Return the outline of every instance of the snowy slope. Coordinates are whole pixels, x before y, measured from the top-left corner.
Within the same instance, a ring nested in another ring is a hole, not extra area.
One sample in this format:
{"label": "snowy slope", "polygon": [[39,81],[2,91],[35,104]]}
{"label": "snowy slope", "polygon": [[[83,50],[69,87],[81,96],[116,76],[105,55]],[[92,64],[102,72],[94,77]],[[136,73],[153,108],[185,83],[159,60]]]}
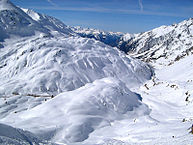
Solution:
{"label": "snowy slope", "polygon": [[125,118],[131,118],[137,115],[141,116],[149,114],[149,110],[147,106],[141,103],[141,99],[140,96],[130,91],[125,85],[125,84],[112,78],[105,78],[86,85],[76,90],[60,94],[53,99],[28,111],[29,110],[10,115],[3,119],[3,122],[9,123],[15,126],[29,130],[36,134],[45,138],[50,139],[54,142],[61,142],[65,143],[76,142],[81,142],[87,139],[91,133],[98,129],[103,128],[106,126],[110,126],[116,120],[121,120]]}
{"label": "snowy slope", "polygon": [[152,72],[149,66],[142,62],[128,57],[117,50],[102,43],[94,40],[77,37],[65,37],[63,36],[49,37],[42,35],[38,35],[33,37],[20,39],[17,41],[12,40],[13,44],[8,40],[4,42],[4,48],[1,49],[0,56],[0,84],[4,86],[0,88],[0,93],[6,95],[11,95],[12,93],[27,94],[40,94],[55,95],[64,91],[73,90],[93,81],[99,79],[107,77],[114,77],[121,80],[126,83],[128,87],[133,87],[151,78]]}
{"label": "snowy slope", "polygon": [[[150,116],[154,120],[150,121],[142,119],[138,119],[138,122],[133,126],[129,128],[132,130],[132,134],[129,136],[138,143],[140,140],[144,144],[180,144],[178,145],[185,144],[193,144],[193,136],[189,132],[192,125],[193,117],[193,93],[192,89],[193,85],[193,75],[192,77],[193,71],[192,69],[193,65],[193,56],[188,56],[183,59],[169,66],[165,66],[164,68],[155,70],[155,77],[145,85],[140,88],[141,92],[138,93],[142,94],[143,102],[148,105],[151,110]],[[146,126],[142,125],[146,123]]]}
{"label": "snowy slope", "polygon": [[[139,96],[129,91],[128,87],[132,87],[136,86],[150,78],[152,74],[151,70],[148,66],[141,62],[127,57],[120,52],[102,43],[93,40],[77,37],[45,37],[36,36],[19,40],[13,44],[4,42],[4,47],[1,52],[1,63],[7,65],[2,65],[1,70],[1,93],[3,97],[1,101],[1,122],[29,130],[36,134],[40,135],[45,139],[52,139],[53,141],[70,142],[82,141],[88,138],[90,133],[102,126],[108,126],[111,121],[122,118],[126,113],[137,114],[141,111],[141,115],[148,113],[148,107],[143,107],[135,113],[132,109],[144,106]],[[73,92],[61,94],[52,99],[47,104],[39,105],[45,103],[44,98],[49,100],[51,96],[70,90],[74,90]],[[92,82],[96,80],[105,78],[108,77],[113,77],[113,80],[108,80]],[[83,136],[80,136],[77,130],[84,131]],[[79,90],[75,89],[87,85]],[[21,112],[21,119],[16,117],[20,116]],[[89,128],[85,131],[85,126]],[[65,137],[61,137],[61,132]],[[29,97],[33,95],[35,97]],[[92,83],[89,85],[85,84]],[[37,99],[42,97],[42,99]]]}
{"label": "snowy slope", "polygon": [[46,15],[35,12],[33,10],[27,9],[22,8],[23,11],[28,15],[35,21],[44,27],[48,29],[53,33],[53,32],[57,32],[70,35],[75,35],[75,33],[62,22],[59,20],[53,17]]}
{"label": "snowy slope", "polygon": [[[193,80],[192,75],[193,74],[192,67],[193,63],[192,50],[192,19],[183,22],[172,26],[162,26],[151,31],[134,35],[99,31],[92,29],[71,28],[54,18],[29,10],[17,8],[9,0],[0,0],[0,29],[1,33],[0,54],[0,123],[0,143],[5,144],[30,144],[35,144],[52,144],[49,142],[44,142],[36,136],[53,142],[57,144],[91,145],[96,144],[144,144],[148,145],[158,144],[162,145],[169,144],[181,145],[182,144],[193,144],[193,137],[189,132],[189,128],[192,124],[193,100],[192,84]],[[138,57],[146,61],[150,61],[155,68],[155,74],[149,65],[141,61],[126,55],[122,52],[103,43],[122,48],[125,52],[130,51],[134,57]],[[85,34],[85,37],[90,37],[95,39],[82,38],[73,32],[74,31],[80,35]],[[159,68],[160,62],[165,63]],[[13,126],[12,128],[4,123]],[[19,129],[27,130],[31,132],[24,131]],[[165,56],[162,57],[163,51]],[[153,74],[156,75],[151,79]]]}
{"label": "snowy slope", "polygon": [[192,44],[193,34],[193,19],[191,18],[189,19],[184,21],[178,24],[174,24],[170,26],[162,26],[158,28],[156,28],[147,32],[136,34],[123,33],[119,33],[107,32],[94,29],[89,29],[77,27],[73,28],[74,27],[70,28],[81,36],[88,38],[93,38],[111,46],[116,47],[124,52],[148,62],[155,62],[153,61],[159,62],[156,64],[163,65],[169,65],[173,63],[177,60],[187,55],[192,52],[193,42]]}
{"label": "snowy slope", "polygon": [[[192,55],[188,55],[178,61],[174,62],[174,64],[160,68],[158,64],[154,63],[153,64],[155,67],[155,76],[149,81],[144,84],[139,88],[135,88],[131,90],[140,93],[144,103],[148,106],[151,111],[148,115],[144,116],[127,118],[120,120],[115,121],[111,126],[107,126],[98,130],[91,134],[89,138],[84,144],[92,144],[93,140],[97,141],[101,144],[108,145],[106,144],[127,145],[183,145],[181,144],[189,145],[193,144],[193,135],[189,133],[191,130],[193,119],[193,90],[192,92],[193,84],[193,59]],[[101,137],[101,133],[106,135]]]}
{"label": "snowy slope", "polygon": [[0,3],[0,33],[1,31],[0,41],[2,41],[6,38],[8,38],[12,35],[16,35],[21,37],[34,35],[37,31],[47,33],[45,34],[49,34],[48,30],[40,25],[41,24],[36,23],[36,21],[32,20],[27,14],[20,9],[15,6],[8,0],[1,0]]}
{"label": "snowy slope", "polygon": [[122,51],[125,51],[123,52],[127,53],[127,48],[126,50],[125,45],[128,44],[124,42],[127,42],[135,36],[138,34],[133,34],[118,32],[109,32],[95,29],[89,28],[74,27],[70,27],[72,30],[73,31],[82,37],[87,38],[94,38],[94,39],[102,42],[113,47],[116,47]]}
{"label": "snowy slope", "polygon": [[33,19],[27,14],[31,14],[32,17],[33,13],[32,11],[26,11],[26,13],[21,9],[12,4],[9,0],[1,0],[0,3],[0,33],[1,31],[0,41],[4,41],[4,39],[9,38],[15,36],[23,37],[35,35],[37,33],[44,33],[48,35],[52,35],[49,33],[56,31],[60,33],[67,34],[72,34],[74,33],[63,24],[63,23],[56,19],[48,16],[40,15],[41,20],[37,22],[38,16],[39,15],[34,13],[34,15]]}
{"label": "snowy slope", "polygon": [[[109,126],[111,121],[122,119],[125,115],[130,117],[141,115],[145,115],[149,113],[148,107],[143,104],[139,95],[131,92],[129,88],[138,86],[142,83],[151,78],[152,72],[151,68],[147,65],[138,60],[129,57],[115,49],[95,40],[87,39],[79,37],[67,37],[61,36],[49,37],[41,34],[36,36],[13,40],[8,40],[3,43],[4,47],[1,52],[1,79],[0,90],[2,98],[0,101],[1,122],[17,127],[28,130],[47,139],[62,143],[71,142],[83,141],[88,138],[90,133],[104,126]],[[84,132],[80,137],[78,130]],[[104,79],[110,77],[113,79]],[[57,98],[50,99],[55,96]],[[46,103],[47,99],[50,102]],[[59,93],[66,92],[62,94]]]}
{"label": "snowy slope", "polygon": [[0,144],[3,145],[24,145],[41,144],[49,144],[51,145],[51,143],[45,142],[37,138],[36,136],[29,132],[19,129],[14,128],[10,126],[8,126],[4,124],[0,124]]}
{"label": "snowy slope", "polygon": [[[189,132],[192,125],[193,117],[193,93],[192,88],[193,76],[192,78],[193,70],[193,40],[193,19],[189,19],[177,24],[170,26],[162,26],[147,32],[138,34],[133,37],[126,39],[123,42],[129,54],[151,63],[155,69],[155,75],[152,80],[147,82],[139,88],[134,88],[132,90],[141,94],[144,103],[150,108],[151,112],[147,116],[143,116],[130,119],[124,119],[120,121],[115,121],[110,127],[108,126],[94,132],[85,143],[92,144],[94,139],[102,144],[131,145],[129,144],[151,145],[172,145],[193,144],[193,136]],[[105,134],[105,138],[100,136],[101,133]]]}
{"label": "snowy slope", "polygon": [[193,19],[191,18],[189,19],[184,21],[178,24],[176,24],[169,26],[162,26],[160,27],[144,33],[137,35],[137,37],[133,38],[129,41],[128,42],[127,46],[131,49],[127,53],[131,54],[136,57],[143,59],[144,61],[157,62],[157,64],[164,65],[169,65],[173,63],[183,57],[188,55],[192,52],[193,42],[192,43],[193,37]]}
{"label": "snowy slope", "polygon": [[2,0],[3,8],[1,8],[0,23],[0,27],[5,37],[1,35],[0,64],[0,122],[18,128],[25,129],[44,139],[56,142],[63,143],[79,142],[87,140],[91,134],[97,130],[106,126],[111,126],[112,122],[126,118],[148,115],[150,111],[146,105],[142,101],[140,95],[129,90],[136,87],[150,79],[153,73],[150,66],[140,61],[126,55],[118,50],[93,39],[83,38],[76,35],[71,31],[62,23],[56,19],[27,10],[23,10],[13,5],[10,1]]}

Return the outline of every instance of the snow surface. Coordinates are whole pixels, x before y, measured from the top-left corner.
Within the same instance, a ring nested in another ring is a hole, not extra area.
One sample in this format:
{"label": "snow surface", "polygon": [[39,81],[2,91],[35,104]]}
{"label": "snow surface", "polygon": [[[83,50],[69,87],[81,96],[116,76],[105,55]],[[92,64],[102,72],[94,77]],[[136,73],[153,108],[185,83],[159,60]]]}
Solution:
{"label": "snow surface", "polygon": [[[108,126],[115,120],[119,120],[125,117],[132,117],[138,115],[145,115],[149,113],[148,107],[141,102],[141,96],[129,91],[129,88],[138,86],[147,80],[151,78],[152,72],[151,68],[141,61],[128,57],[116,49],[94,40],[78,37],[70,36],[60,36],[50,37],[41,34],[31,37],[27,37],[20,39],[11,39],[14,43],[10,43],[10,38],[3,43],[4,47],[1,50],[1,66],[0,90],[2,98],[0,102],[1,109],[0,110],[2,117],[1,122],[17,127],[28,130],[41,137],[56,142],[66,143],[71,142],[78,142],[86,140],[92,132],[104,126]],[[53,99],[49,99],[53,97],[57,96]]]}
{"label": "snow surface", "polygon": [[40,15],[32,10],[28,9],[21,8],[24,12],[28,14],[33,20],[38,21],[40,20]]}
{"label": "snow surface", "polygon": [[[193,86],[192,67],[193,63],[192,50],[192,19],[187,20],[172,26],[162,26],[151,31],[139,34],[121,36],[117,45],[121,45],[119,41],[133,50],[133,55],[142,59],[159,59],[150,63],[155,67],[155,73],[149,65],[141,61],[126,55],[118,50],[93,39],[83,38],[77,35],[68,27],[57,19],[28,10],[18,8],[6,0],[1,0],[0,27],[1,34],[0,53],[0,123],[0,144],[53,144],[71,144],[75,145],[112,144],[120,145],[133,144],[159,145],[172,144],[178,145],[185,144],[193,144],[193,136],[189,133],[193,118]],[[99,32],[93,29],[94,36],[98,36],[107,40],[107,33]],[[108,38],[116,37],[120,33],[115,34],[110,32]],[[163,52],[166,53],[166,57],[159,57]],[[160,67],[160,61],[167,64]],[[174,61],[180,54],[184,55]]]}
{"label": "snow surface", "polygon": [[142,33],[133,38],[128,44],[131,48],[133,48],[130,53],[133,56],[140,58],[155,65],[165,66],[173,64],[179,58],[181,58],[188,55],[192,52],[193,42],[192,43],[193,37],[193,19],[191,18],[189,19],[184,21],[178,24],[174,24],[170,26],[162,26],[160,27],[144,33]]}
{"label": "snow surface", "polygon": [[67,143],[80,142],[88,139],[91,133],[105,126],[110,126],[113,121],[122,119],[126,117],[131,117],[141,115],[147,115],[149,111],[148,107],[142,103],[142,98],[137,94],[130,91],[130,88],[138,86],[151,78],[153,72],[150,66],[140,61],[127,56],[118,50],[93,39],[84,38],[77,36],[62,23],[56,19],[45,15],[38,14],[29,10],[22,10],[12,5],[14,9],[10,9],[6,11],[3,10],[0,16],[1,20],[0,26],[6,36],[2,38],[0,53],[0,92],[1,96],[0,103],[0,112],[1,116],[0,122],[14,126],[17,128],[25,129],[44,139],[54,141],[52,142]]}
{"label": "snow surface", "polygon": [[0,17],[0,30],[1,34],[0,38],[0,42],[3,42],[6,38],[10,38],[14,36],[21,37],[32,36],[39,32],[49,35],[51,35],[51,33],[57,33],[55,32],[62,34],[74,35],[74,34],[71,30],[67,28],[67,26],[60,21],[54,18],[49,16],[41,15],[30,10],[23,9],[23,10],[19,8],[14,5],[8,0],[1,0],[0,3],[0,12],[1,10]]}
{"label": "snow surface", "polygon": [[[161,69],[159,67],[155,69],[155,75],[151,80],[147,82],[139,88],[132,89],[132,90],[141,94],[142,102],[148,106],[151,111],[147,116],[141,115],[114,121],[111,125],[97,130],[93,133],[90,136],[83,144],[91,144],[95,143],[107,145],[107,144],[124,145],[180,145],[185,144],[189,145],[193,144],[193,136],[189,132],[192,125],[193,117],[193,93],[192,89],[193,85],[193,69],[191,69],[193,66],[193,56],[188,56],[183,59],[179,61],[174,63],[173,65],[167,66]],[[103,136],[100,135],[103,134]]]}
{"label": "snow surface", "polygon": [[0,0],[0,11],[7,10],[14,10],[15,8],[15,6],[8,0]]}
{"label": "snow surface", "polygon": [[0,54],[1,58],[0,84],[5,87],[0,88],[0,94],[9,95],[15,92],[22,94],[28,94],[32,93],[39,94],[46,93],[51,95],[55,95],[64,91],[73,90],[93,81],[99,79],[107,77],[114,77],[121,80],[126,83],[128,87],[132,87],[144,82],[145,80],[150,79],[152,72],[149,66],[141,62],[128,57],[117,50],[102,43],[94,40],[77,37],[65,37],[63,36],[59,37],[36,36],[29,38],[25,38],[12,43],[10,43],[10,40],[5,41],[4,46],[1,50]]}
{"label": "snow surface", "polygon": [[[79,142],[83,141],[88,138],[90,133],[93,132],[99,128],[103,128],[105,126],[111,126],[111,122],[115,120],[121,120],[125,118],[131,117],[131,114],[135,115],[136,113],[140,116],[148,114],[149,110],[147,106],[142,104],[140,96],[130,91],[125,85],[125,84],[112,78],[105,78],[86,85],[76,90],[68,92],[62,93],[57,96],[53,99],[28,111],[21,112],[14,115],[8,115],[3,121],[14,126],[26,129],[31,131],[39,136],[45,137],[45,134],[51,138],[54,143],[54,141],[61,142]],[[44,132],[49,132],[49,136],[47,133]]]}
{"label": "snow surface", "polygon": [[15,128],[12,127],[4,124],[0,124],[0,144],[3,145],[25,145],[46,144],[55,145],[47,142],[45,142],[41,140],[31,133],[30,132]]}
{"label": "snow surface", "polygon": [[51,34],[52,33],[54,33],[55,35],[56,32],[61,34],[76,35],[71,29],[62,22],[59,20],[53,17],[38,13],[32,10],[28,9],[26,9],[22,8],[23,11],[39,24],[43,27],[49,30]]}

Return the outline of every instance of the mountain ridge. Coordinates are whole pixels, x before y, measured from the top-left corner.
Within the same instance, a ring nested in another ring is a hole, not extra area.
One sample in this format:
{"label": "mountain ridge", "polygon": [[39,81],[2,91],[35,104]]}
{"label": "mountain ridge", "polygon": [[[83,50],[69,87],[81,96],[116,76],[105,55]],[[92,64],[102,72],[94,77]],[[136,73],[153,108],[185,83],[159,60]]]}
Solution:
{"label": "mountain ridge", "polygon": [[18,8],[8,0],[0,0],[0,11],[5,10],[13,10]]}
{"label": "mountain ridge", "polygon": [[[86,38],[91,38],[102,42],[113,47],[115,47],[124,52],[136,58],[142,59],[143,61],[150,62],[156,61],[160,59],[160,65],[169,65],[174,63],[177,59],[186,55],[187,55],[187,51],[190,51],[193,45],[191,41],[191,40],[193,36],[193,25],[193,18],[189,18],[189,19],[183,21],[177,24],[169,25],[164,25],[154,29],[144,32],[136,34],[132,34],[119,32],[111,32],[94,29],[90,28],[74,27],[67,26],[68,29],[80,36]],[[167,58],[171,53],[173,58],[164,63],[160,58],[166,58]],[[180,49],[180,46],[184,48],[180,50],[178,54],[172,54],[173,49]],[[166,45],[171,41],[171,46]],[[39,13],[33,12],[34,14],[38,14]],[[46,15],[44,16],[43,14],[43,17],[47,17]],[[179,42],[175,42],[179,40]],[[38,21],[42,19],[37,20]]]}
{"label": "mountain ridge", "polygon": [[[150,62],[150,63],[155,61],[160,60],[160,64],[167,65],[172,64],[177,59],[181,56],[187,55],[186,52],[191,50],[191,48],[193,45],[192,41],[191,41],[193,37],[193,18],[189,18],[191,19],[185,20],[177,24],[169,25],[168,26],[164,25],[149,31],[141,33],[135,34],[128,34],[120,33],[120,34],[108,32],[92,29],[86,29],[77,27],[77,30],[75,27],[74,31],[78,33],[80,36],[89,38],[93,38],[102,42],[109,45],[108,44],[112,42],[107,39],[112,37],[113,45],[110,46],[116,47],[122,51],[132,56],[144,60],[142,61]],[[165,62],[161,63],[164,59],[159,59],[165,57],[163,58],[167,59],[168,56],[173,57],[173,58],[164,63]],[[180,52],[177,54],[172,53],[173,49]]]}
{"label": "mountain ridge", "polygon": [[[7,38],[13,37],[16,36],[23,37],[32,36],[36,34],[37,33],[43,33],[48,36],[53,34],[54,35],[58,33],[65,35],[74,35],[76,34],[69,29],[68,30],[67,26],[57,19],[49,16],[39,14],[31,10],[21,9],[13,4],[8,0],[2,0],[1,3],[0,11],[1,9],[0,18],[1,16],[0,23],[0,29],[1,33],[0,40],[2,42]],[[33,17],[37,17],[36,19]]]}

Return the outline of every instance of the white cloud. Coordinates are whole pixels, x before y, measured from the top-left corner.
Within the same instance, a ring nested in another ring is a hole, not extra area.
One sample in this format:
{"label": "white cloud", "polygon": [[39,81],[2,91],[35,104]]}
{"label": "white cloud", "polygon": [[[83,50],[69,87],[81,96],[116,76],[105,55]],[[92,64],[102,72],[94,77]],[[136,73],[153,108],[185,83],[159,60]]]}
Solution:
{"label": "white cloud", "polygon": [[51,5],[56,6],[58,6],[51,0],[47,0]]}
{"label": "white cloud", "polygon": [[59,7],[61,6],[53,7],[54,6],[47,7],[43,6],[45,7],[40,7],[36,6],[38,7],[29,7],[32,9],[37,9],[52,10],[69,11],[75,11],[92,12],[109,13],[114,13],[131,14],[146,15],[163,16],[178,17],[185,18],[190,17],[192,16],[184,15],[182,12],[181,14],[175,13],[162,12],[150,11],[145,11],[133,10],[135,9],[131,10],[125,9],[127,10],[121,9],[113,9],[97,7],[77,7],[79,8],[75,7]]}
{"label": "white cloud", "polygon": [[143,5],[142,0],[138,0],[141,12],[142,10],[143,12]]}

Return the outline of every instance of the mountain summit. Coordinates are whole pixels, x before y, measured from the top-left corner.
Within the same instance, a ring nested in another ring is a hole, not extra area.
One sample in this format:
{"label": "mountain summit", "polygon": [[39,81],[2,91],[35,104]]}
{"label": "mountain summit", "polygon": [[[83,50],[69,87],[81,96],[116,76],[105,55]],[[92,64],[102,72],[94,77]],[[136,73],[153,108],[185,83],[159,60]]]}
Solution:
{"label": "mountain summit", "polygon": [[8,38],[12,36],[13,35],[21,37],[27,36],[31,36],[35,34],[37,32],[42,32],[48,34],[49,34],[49,31],[45,28],[43,27],[26,14],[26,13],[19,8],[14,5],[8,0],[1,0],[0,3],[0,11],[1,9],[0,18],[0,33],[1,31],[0,41],[2,41],[6,38]]}
{"label": "mountain summit", "polygon": [[5,10],[13,10],[18,8],[16,7],[8,0],[0,0],[0,11]]}
{"label": "mountain summit", "polygon": [[[58,33],[70,35],[74,33],[69,29],[68,30],[67,26],[60,21],[52,17],[44,15],[39,14],[32,11],[31,10],[21,9],[17,7],[8,0],[1,0],[0,3],[0,12],[1,10],[0,17],[0,33],[1,31],[0,41],[4,41],[5,38],[9,38],[12,36],[23,37],[35,35],[37,33],[43,33],[47,35],[51,35],[51,33]],[[36,18],[35,19],[34,14],[36,14]]]}

